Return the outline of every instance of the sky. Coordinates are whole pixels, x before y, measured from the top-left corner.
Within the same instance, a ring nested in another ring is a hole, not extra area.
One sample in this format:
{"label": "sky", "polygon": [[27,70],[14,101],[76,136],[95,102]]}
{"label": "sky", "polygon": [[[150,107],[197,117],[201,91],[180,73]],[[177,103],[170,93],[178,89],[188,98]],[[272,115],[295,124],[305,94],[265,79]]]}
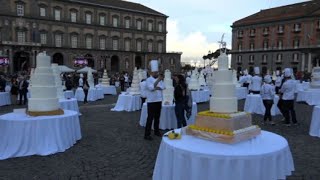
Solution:
{"label": "sky", "polygon": [[286,5],[305,1],[307,0],[227,0],[148,0],[127,0],[130,1],[142,4],[169,16],[167,20],[167,51],[171,51],[182,52],[181,62],[192,63],[192,65],[203,63],[202,56],[208,54],[208,51],[214,51],[219,48],[218,41],[220,41],[222,34],[225,34],[225,39],[228,48],[231,48],[231,27],[232,23],[238,20],[264,9]]}

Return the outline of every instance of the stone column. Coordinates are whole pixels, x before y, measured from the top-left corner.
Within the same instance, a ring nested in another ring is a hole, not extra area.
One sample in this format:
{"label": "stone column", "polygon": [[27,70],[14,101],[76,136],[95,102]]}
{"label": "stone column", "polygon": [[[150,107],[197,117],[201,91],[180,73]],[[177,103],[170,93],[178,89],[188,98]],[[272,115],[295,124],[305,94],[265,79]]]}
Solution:
{"label": "stone column", "polygon": [[312,65],[311,62],[311,53],[308,53],[308,72],[310,73],[312,68],[311,65]]}
{"label": "stone column", "polygon": [[305,69],[305,53],[302,53],[302,58],[301,67],[301,71],[304,71]]}

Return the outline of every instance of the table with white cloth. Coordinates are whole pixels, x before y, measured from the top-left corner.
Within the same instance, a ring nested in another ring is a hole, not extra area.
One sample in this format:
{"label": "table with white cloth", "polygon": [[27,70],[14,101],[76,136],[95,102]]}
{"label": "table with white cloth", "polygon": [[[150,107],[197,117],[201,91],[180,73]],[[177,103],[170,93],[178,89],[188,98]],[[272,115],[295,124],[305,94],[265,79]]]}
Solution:
{"label": "table with white cloth", "polygon": [[[100,88],[96,88],[96,97],[97,99],[95,100],[99,100],[104,99],[104,93],[102,89]],[[90,90],[89,91],[90,93]]]}
{"label": "table with white cloth", "polygon": [[297,83],[295,89],[296,87],[295,92],[298,93],[300,91],[304,91],[309,89],[310,87],[310,82],[303,82],[301,83],[299,82]]}
{"label": "table with white cloth", "polygon": [[[169,129],[176,129],[177,127],[177,121],[175,111],[175,105],[162,105],[160,118],[159,127],[159,128],[164,130]],[[142,109],[140,117],[140,125],[144,127],[145,127],[147,120],[148,112],[147,107],[147,103],[144,103]],[[191,116],[187,121],[187,125],[194,124],[196,115],[197,115],[197,105],[194,101],[192,107],[192,112]]]}
{"label": "table with white cloth", "polygon": [[[244,110],[246,112],[263,115],[265,114],[265,107],[264,107],[262,98],[260,94],[248,94],[245,101]],[[281,114],[281,113],[278,107],[277,106],[279,100],[279,96],[277,95],[274,96],[274,101],[273,105],[271,109],[271,115],[273,116]]]}
{"label": "table with white cloth", "polygon": [[192,101],[198,103],[206,102],[210,100],[210,94],[209,90],[200,90],[196,91],[191,91]]}
{"label": "table with white cloth", "polygon": [[260,135],[252,139],[235,144],[225,144],[201,139],[193,136],[183,135],[181,140],[170,140],[166,137],[163,137],[158,153],[153,175],[153,180],[269,180],[286,179],[294,170],[294,165],[292,155],[286,139],[276,134],[266,131],[262,131]]}
{"label": "table with white cloth", "polygon": [[115,82],[115,87],[119,87],[120,86],[120,82],[118,81]]}
{"label": "table with white cloth", "polygon": [[5,88],[5,92],[10,92],[11,90],[11,86],[10,85],[6,85]]}
{"label": "table with white cloth", "polygon": [[236,95],[238,99],[245,99],[248,93],[248,91],[247,87],[236,87]]}
{"label": "table with white cloth", "polygon": [[64,151],[74,145],[77,141],[81,139],[81,133],[78,112],[74,111],[64,110],[64,114],[55,116],[43,116],[33,117],[29,116],[24,113],[10,113],[0,116],[0,160],[16,157],[20,157],[34,155],[38,155],[45,156]]}
{"label": "table with white cloth", "polygon": [[73,98],[69,99],[59,99],[60,108],[64,109],[65,110],[70,110],[78,112],[79,116],[80,115],[78,103],[77,99]]}
{"label": "table with white cloth", "polygon": [[[95,101],[101,99],[105,98],[104,97],[103,92],[101,89],[92,88],[89,88],[88,92],[87,101]],[[84,101],[85,94],[84,93],[83,89],[81,88],[77,88],[75,95],[75,98],[79,101]]]}
{"label": "table with white cloth", "polygon": [[318,106],[314,106],[312,114],[312,117],[309,131],[309,135],[311,136],[320,137],[320,117],[319,119],[320,115],[320,105]]}
{"label": "table with white cloth", "polygon": [[104,94],[117,95],[116,87],[111,85],[110,86],[98,85],[95,87],[98,88],[102,89]]}
{"label": "table with white cloth", "polygon": [[141,108],[141,96],[139,95],[133,95],[125,93],[119,94],[117,102],[114,108],[111,109],[111,111],[128,111],[128,112],[140,110]]}
{"label": "table with white cloth", "polygon": [[10,93],[8,92],[0,92],[0,106],[11,105],[11,100]]}
{"label": "table with white cloth", "polygon": [[299,91],[297,94],[296,102],[297,101],[298,102],[305,102],[309,105],[320,105],[320,89],[309,89],[306,91]]}
{"label": "table with white cloth", "polygon": [[68,91],[64,91],[64,97],[68,99],[69,97],[69,99],[74,98],[75,98],[74,92],[71,90],[66,90]]}

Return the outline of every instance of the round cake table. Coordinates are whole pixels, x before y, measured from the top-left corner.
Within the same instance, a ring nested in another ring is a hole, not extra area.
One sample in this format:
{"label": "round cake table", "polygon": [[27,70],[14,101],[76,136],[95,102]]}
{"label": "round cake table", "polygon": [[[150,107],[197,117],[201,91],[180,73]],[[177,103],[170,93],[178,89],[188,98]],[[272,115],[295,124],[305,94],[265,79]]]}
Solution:
{"label": "round cake table", "polygon": [[67,90],[69,91],[64,91],[64,97],[67,99],[75,98],[74,92],[71,90]]}
{"label": "round cake table", "polygon": [[98,85],[95,87],[100,88],[102,89],[104,94],[117,95],[116,87],[111,85],[110,86]]}
{"label": "round cake table", "polygon": [[[265,108],[263,104],[263,101],[260,94],[248,94],[245,101],[244,110],[246,112],[253,113],[257,114],[264,115],[265,112]],[[279,96],[277,95],[275,95],[274,99],[274,103],[271,109],[271,115],[273,116],[281,114],[281,113],[278,107],[277,106],[279,100]]]}
{"label": "round cake table", "polygon": [[70,110],[78,112],[79,116],[80,115],[79,108],[78,104],[77,99],[73,98],[69,99],[59,99],[60,108],[64,109],[65,110]]}
{"label": "round cake table", "polygon": [[196,91],[191,91],[192,101],[198,103],[206,102],[210,100],[210,94],[209,90],[200,90]]}
{"label": "round cake table", "polygon": [[320,89],[310,89],[306,91],[299,91],[297,94],[297,96],[296,101],[299,102],[305,102],[309,105],[320,105]]}
{"label": "round cake table", "polygon": [[313,110],[311,123],[310,126],[309,135],[311,136],[320,137],[320,118],[319,120],[320,114],[320,106],[314,106]]}
{"label": "round cake table", "polygon": [[125,93],[118,95],[118,99],[116,104],[114,108],[111,109],[111,111],[127,111],[127,112],[140,110],[141,108],[141,96],[139,95],[133,95]]}
{"label": "round cake table", "polygon": [[236,87],[236,95],[238,99],[246,99],[246,97],[248,93],[248,89],[245,87]]}
{"label": "round cake table", "polygon": [[74,145],[76,141],[81,139],[81,133],[78,112],[74,111],[64,110],[64,114],[56,116],[45,116],[33,117],[29,116],[24,113],[10,113],[0,116],[0,160],[9,158],[36,155],[40,155],[44,156],[64,151]]}
{"label": "round cake table", "polygon": [[0,106],[11,105],[11,100],[10,93],[8,92],[0,92]]}
{"label": "round cake table", "polygon": [[187,135],[182,135],[182,140],[170,140],[166,137],[163,137],[158,154],[153,174],[153,180],[228,180],[271,180],[284,179],[294,171],[294,166],[292,156],[286,139],[278,135],[263,130],[260,135],[250,140],[231,145],[209,141]]}
{"label": "round cake table", "polygon": [[[160,117],[159,128],[164,130],[169,129],[176,129],[177,127],[177,121],[175,113],[175,105],[162,105],[161,113]],[[147,103],[144,103],[142,109],[140,117],[140,125],[144,127],[145,127],[147,120],[148,112],[147,107]],[[197,115],[197,105],[194,101],[193,103],[192,110],[192,114],[189,120],[186,119],[188,125],[193,124],[194,124],[196,115]]]}

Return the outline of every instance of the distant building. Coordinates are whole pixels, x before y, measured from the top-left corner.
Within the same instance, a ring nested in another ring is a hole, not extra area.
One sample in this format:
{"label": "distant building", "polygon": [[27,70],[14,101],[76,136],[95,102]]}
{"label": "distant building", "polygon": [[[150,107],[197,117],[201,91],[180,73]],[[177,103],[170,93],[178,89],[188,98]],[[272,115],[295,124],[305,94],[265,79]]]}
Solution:
{"label": "distant building", "polygon": [[42,51],[46,51],[52,58],[53,63],[64,64],[70,67],[74,67],[76,61],[85,59],[92,68],[99,69],[106,67],[108,71],[115,72],[120,72],[125,71],[132,72],[134,67],[143,68],[147,68],[148,64],[151,59],[159,59],[160,63],[160,70],[169,69],[174,72],[179,72],[181,67],[180,63],[181,53],[172,52],[167,54],[166,50],[167,20],[168,16],[140,4],[119,0],[92,0],[88,1],[82,0],[0,0],[0,56],[4,56],[9,57],[10,63],[9,67],[4,68],[0,66],[0,71],[6,70],[12,72],[27,70],[36,66],[36,55]]}
{"label": "distant building", "polygon": [[259,66],[262,72],[264,73],[268,70],[273,71],[278,70],[282,70],[287,67],[291,67],[295,71],[302,71],[306,70],[310,72],[314,66],[320,64],[320,1],[309,1],[305,2],[279,7],[264,10],[234,22],[232,26],[232,68],[241,71],[247,69],[252,72],[255,66]]}

